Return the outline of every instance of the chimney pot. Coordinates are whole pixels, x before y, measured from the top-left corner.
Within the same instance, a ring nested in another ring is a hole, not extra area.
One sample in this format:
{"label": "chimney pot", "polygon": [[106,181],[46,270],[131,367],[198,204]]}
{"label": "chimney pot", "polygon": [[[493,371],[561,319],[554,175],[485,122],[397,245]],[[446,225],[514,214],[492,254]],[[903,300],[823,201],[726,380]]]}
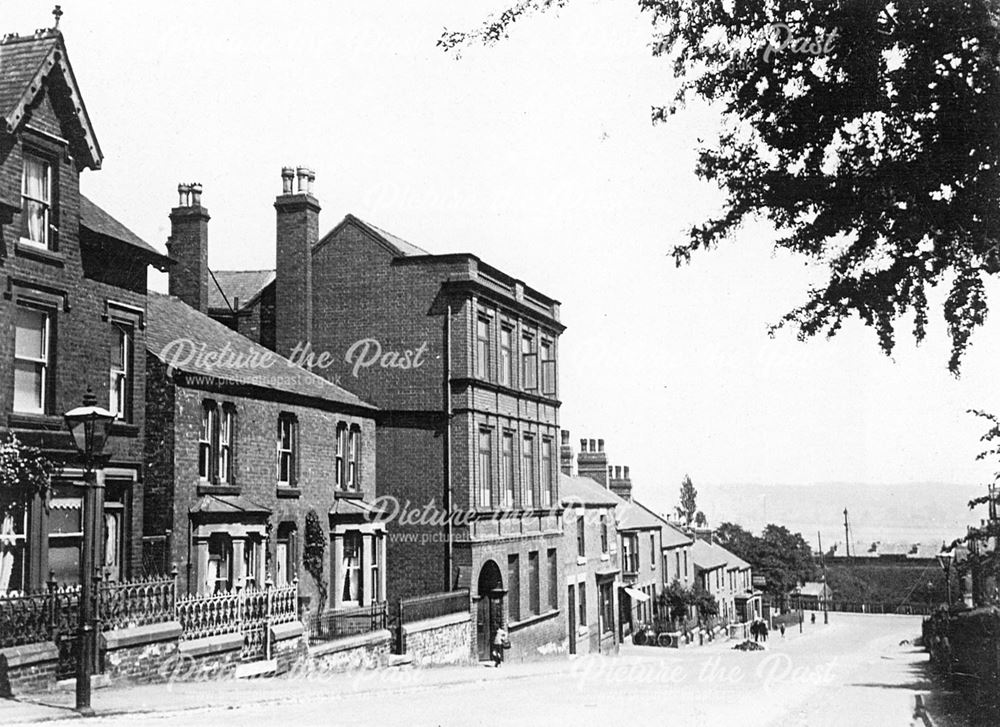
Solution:
{"label": "chimney pot", "polygon": [[624,475],[624,479],[629,479],[629,466],[624,466],[623,469]]}
{"label": "chimney pot", "polygon": [[604,452],[604,440],[602,439],[598,439],[598,452]]}
{"label": "chimney pot", "polygon": [[608,466],[608,475],[609,479],[613,479],[614,475],[614,469],[612,466]]}
{"label": "chimney pot", "polygon": [[191,198],[191,206],[201,206],[201,202],[202,186],[200,183],[193,183],[190,187],[192,197]]}
{"label": "chimney pot", "polygon": [[615,466],[615,479],[621,479],[621,467],[619,466]]}
{"label": "chimney pot", "polygon": [[594,439],[590,439],[589,442],[589,451],[592,452],[596,452],[595,441]]}
{"label": "chimney pot", "polygon": [[567,445],[569,444],[570,434],[569,430],[561,430],[561,440],[562,444]]}
{"label": "chimney pot", "polygon": [[580,442],[580,446],[581,452],[586,452],[587,450],[587,439],[581,437]]}
{"label": "chimney pot", "polygon": [[307,190],[308,194],[312,195],[313,193],[314,184],[316,175],[314,170],[310,169],[308,171],[308,181]]}
{"label": "chimney pot", "polygon": [[301,194],[307,192],[308,182],[308,168],[301,166],[296,169],[297,183],[297,192]]}
{"label": "chimney pot", "polygon": [[282,193],[287,195],[294,193],[294,188],[293,182],[295,175],[295,171],[293,167],[287,166],[282,168],[281,172],[282,182]]}
{"label": "chimney pot", "polygon": [[180,182],[177,187],[178,195],[178,207],[182,207],[187,206],[185,197],[191,188],[187,185]]}

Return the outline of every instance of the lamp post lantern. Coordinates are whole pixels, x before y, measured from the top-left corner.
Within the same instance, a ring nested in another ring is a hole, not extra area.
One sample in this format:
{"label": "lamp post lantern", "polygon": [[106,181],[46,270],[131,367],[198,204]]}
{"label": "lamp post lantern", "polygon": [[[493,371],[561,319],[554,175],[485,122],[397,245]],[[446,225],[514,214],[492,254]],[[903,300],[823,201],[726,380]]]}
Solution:
{"label": "lamp post lantern", "polygon": [[92,714],[91,701],[91,679],[97,655],[97,600],[99,596],[99,575],[97,571],[97,549],[101,542],[104,474],[103,467],[97,468],[111,425],[115,418],[113,413],[96,405],[96,398],[89,388],[83,398],[83,405],[64,414],[65,423],[83,460],[84,478],[83,541],[80,562],[80,604],[76,685],[76,710],[85,714]]}
{"label": "lamp post lantern", "polygon": [[955,556],[952,549],[947,551],[942,551],[936,556],[939,563],[944,571],[946,581],[947,605],[950,611],[952,601],[950,574],[951,566]]}

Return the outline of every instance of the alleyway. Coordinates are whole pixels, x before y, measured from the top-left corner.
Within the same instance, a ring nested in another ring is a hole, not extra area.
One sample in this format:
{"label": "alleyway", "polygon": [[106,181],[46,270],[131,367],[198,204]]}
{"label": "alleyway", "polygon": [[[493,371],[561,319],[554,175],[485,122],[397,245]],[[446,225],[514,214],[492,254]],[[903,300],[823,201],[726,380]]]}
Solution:
{"label": "alleyway", "polygon": [[[482,667],[448,668],[339,675],[332,681],[289,679],[203,684],[100,690],[94,695],[97,710],[115,713],[93,720],[90,724],[123,725],[139,722],[167,726],[239,720],[240,724],[431,725],[507,725],[629,723],[634,724],[769,725],[821,727],[826,725],[891,727],[911,725],[914,695],[929,689],[922,673],[927,654],[910,644],[920,632],[919,617],[851,615],[835,613],[827,626],[806,624],[802,635],[792,628],[784,640],[774,631],[766,652],[733,652],[731,641],[677,651],[626,646],[619,658],[586,658],[571,662],[558,660],[506,665],[498,670]],[[0,701],[0,724],[75,716],[71,712]]]}

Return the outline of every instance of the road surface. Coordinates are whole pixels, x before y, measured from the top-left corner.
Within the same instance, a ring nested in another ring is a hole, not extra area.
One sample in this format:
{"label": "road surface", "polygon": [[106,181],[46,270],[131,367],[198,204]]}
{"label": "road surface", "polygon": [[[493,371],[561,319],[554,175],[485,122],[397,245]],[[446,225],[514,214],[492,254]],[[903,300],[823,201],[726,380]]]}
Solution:
{"label": "road surface", "polygon": [[[806,623],[802,636],[795,626],[783,640],[774,630],[764,652],[732,651],[733,642],[720,642],[678,650],[624,645],[619,657],[587,657],[571,661],[558,659],[493,668],[455,667],[335,675],[331,682],[287,679],[195,684],[96,691],[95,707],[124,713],[87,720],[90,725],[150,724],[165,727],[194,724],[286,725],[588,725],[611,724],[650,725],[676,724],[803,727],[912,726],[914,697],[931,689],[923,674],[928,656],[912,644],[920,630],[920,617],[832,614],[828,625]],[[8,723],[0,705],[0,722]],[[72,716],[65,711],[51,716]]]}

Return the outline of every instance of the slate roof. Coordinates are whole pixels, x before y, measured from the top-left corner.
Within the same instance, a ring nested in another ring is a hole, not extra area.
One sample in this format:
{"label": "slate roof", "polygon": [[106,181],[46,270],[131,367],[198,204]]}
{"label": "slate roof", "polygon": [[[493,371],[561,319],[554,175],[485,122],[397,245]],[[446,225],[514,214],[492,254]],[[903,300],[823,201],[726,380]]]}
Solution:
{"label": "slate roof", "polygon": [[[22,37],[10,33],[0,40],[0,133],[15,131],[28,114],[28,109],[37,96],[47,88],[53,99],[60,95],[65,104],[75,111],[64,119],[72,124],[67,135],[78,157],[94,170],[101,166],[102,154],[71,67],[61,33],[53,28]],[[45,83],[54,74],[65,83]]]}
{"label": "slate roof", "polygon": [[238,298],[239,309],[241,309],[254,302],[265,288],[275,280],[275,270],[222,271],[213,271],[214,281],[209,281],[208,300],[209,309],[217,309],[228,311]]}
{"label": "slate roof", "polygon": [[676,526],[666,521],[662,530],[662,547],[667,548],[689,545],[693,542],[693,538],[682,531]]}
{"label": "slate roof", "polygon": [[618,530],[640,530],[662,528],[668,524],[665,520],[634,500],[630,502],[626,501],[616,509]]}
{"label": "slate roof", "polygon": [[560,472],[559,477],[559,490],[563,505],[570,505],[577,503],[588,505],[614,507],[627,504],[622,498],[602,486],[591,477],[581,476],[569,476]]}
{"label": "slate roof", "polygon": [[238,495],[204,495],[190,508],[189,513],[222,513],[226,514],[241,513],[271,514],[271,510]]}
{"label": "slate roof", "polygon": [[[147,299],[147,318],[146,347],[150,354],[167,364],[185,373],[217,378],[222,382],[250,386],[373,410],[377,409],[348,391],[296,365],[192,308],[175,297],[149,291]],[[191,348],[187,343],[182,349],[176,346],[177,341],[191,342],[195,346],[204,345],[207,352],[220,352],[228,349],[232,358],[239,355],[245,359],[266,354],[274,363],[269,367],[253,368],[207,364],[202,356],[189,355]]]}
{"label": "slate roof", "polygon": [[170,258],[157,251],[153,246],[143,240],[117,220],[81,193],[80,198],[80,225],[92,232],[112,238],[144,252],[151,256],[159,268],[164,270],[170,262]]}
{"label": "slate roof", "polygon": [[705,570],[712,570],[717,568],[726,566],[727,562],[726,551],[699,538],[694,540],[691,549],[691,557],[696,567]]}

